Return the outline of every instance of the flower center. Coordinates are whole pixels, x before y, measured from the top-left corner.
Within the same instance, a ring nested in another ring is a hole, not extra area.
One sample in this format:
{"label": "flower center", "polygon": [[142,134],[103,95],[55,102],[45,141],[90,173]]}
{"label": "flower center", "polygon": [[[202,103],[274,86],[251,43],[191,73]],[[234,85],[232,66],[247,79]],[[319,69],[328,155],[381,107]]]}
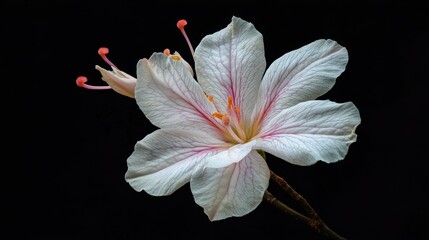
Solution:
{"label": "flower center", "polygon": [[238,107],[233,104],[233,100],[230,95],[227,100],[226,112],[222,113],[219,110],[219,109],[214,102],[213,96],[207,96],[208,100],[213,103],[218,111],[211,114],[211,116],[217,120],[218,126],[225,134],[226,141],[234,143],[243,143],[249,140],[244,130],[243,123],[241,119],[240,111]]}

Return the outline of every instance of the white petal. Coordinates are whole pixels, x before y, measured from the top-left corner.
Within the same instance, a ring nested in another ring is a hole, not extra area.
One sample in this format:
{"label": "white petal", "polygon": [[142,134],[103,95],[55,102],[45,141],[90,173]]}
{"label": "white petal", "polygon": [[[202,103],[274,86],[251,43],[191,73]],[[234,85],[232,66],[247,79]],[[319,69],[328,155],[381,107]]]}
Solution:
{"label": "white petal", "polygon": [[355,131],[361,120],[358,109],[351,102],[340,104],[329,101],[321,101],[315,100],[301,103],[294,106],[283,111],[271,121],[263,125],[260,135],[261,139],[254,147],[259,148],[291,163],[299,165],[309,165],[313,164],[319,160],[329,163],[343,159],[347,153],[350,144],[356,141],[357,137]]}
{"label": "white petal", "polygon": [[210,136],[203,132],[191,131],[186,131],[174,129],[160,129],[148,135],[142,140],[135,145],[135,149],[131,156],[127,159],[128,169],[125,175],[126,181],[137,191],[145,190],[149,194],[158,196],[171,194],[190,180],[192,174],[197,173],[203,165],[203,159],[219,152],[225,150],[225,144],[221,141]]}
{"label": "white petal", "polygon": [[329,91],[335,83],[336,79],[345,69],[348,59],[348,54],[346,49],[333,40],[317,40],[305,46],[284,55],[271,64],[263,78],[261,85],[257,104],[252,119],[262,118],[263,121],[268,121],[281,111],[286,108],[307,100],[313,100]]}
{"label": "white petal", "polygon": [[248,114],[244,117],[250,117],[253,110],[259,85],[266,67],[262,34],[258,32],[252,24],[234,16],[231,23],[226,28],[204,38],[195,50],[195,68],[199,82],[207,94],[214,96],[214,100],[221,112],[226,112],[227,99],[230,95],[233,99],[233,104],[239,108],[241,114]]}
{"label": "white petal", "polygon": [[[194,72],[192,66],[186,61],[182,58],[181,59],[181,60],[184,64],[193,77],[194,77]],[[182,57],[181,56],[177,51],[173,53],[175,54],[174,55]]]}
{"label": "white petal", "polygon": [[108,84],[112,89],[121,94],[129,97],[134,98],[135,94],[134,93],[137,79],[126,73],[115,68],[113,68],[113,71],[109,71],[97,65],[95,67],[102,75],[102,80],[103,80],[108,83]]}
{"label": "white petal", "polygon": [[253,141],[243,144],[238,144],[228,149],[210,157],[205,160],[206,164],[206,167],[213,168],[223,168],[233,163],[236,163],[243,159],[244,157],[248,155],[252,148],[256,143],[255,141]]}
{"label": "white petal", "polygon": [[246,157],[240,161],[223,168],[206,168],[202,175],[192,177],[190,184],[194,198],[197,204],[204,208],[204,211],[211,221],[220,220],[234,216],[239,217],[247,214],[254,210],[262,201],[264,193],[267,188],[269,183],[270,173],[269,169],[264,159],[254,150]]}
{"label": "white petal", "polygon": [[137,71],[136,99],[139,106],[147,118],[156,126],[160,128],[168,128],[197,129],[215,134],[219,134],[211,116],[216,110],[212,103],[208,100],[198,83],[193,79],[192,75],[184,62],[180,60],[174,60],[162,53],[154,53],[149,60],[143,59],[138,62]]}

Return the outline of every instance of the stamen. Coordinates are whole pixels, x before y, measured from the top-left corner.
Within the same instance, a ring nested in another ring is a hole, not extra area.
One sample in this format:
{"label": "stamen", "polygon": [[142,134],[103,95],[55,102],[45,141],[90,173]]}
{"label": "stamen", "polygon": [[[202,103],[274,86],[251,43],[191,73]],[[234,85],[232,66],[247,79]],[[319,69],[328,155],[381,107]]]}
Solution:
{"label": "stamen", "polygon": [[230,109],[232,105],[232,98],[233,97],[229,96],[227,102],[227,109]]}
{"label": "stamen", "polygon": [[181,32],[185,39],[188,45],[188,46],[190,49],[192,56],[194,55],[194,50],[190,41],[186,33],[184,28],[187,24],[187,21],[182,19],[177,22],[177,26]]}
{"label": "stamen", "polygon": [[234,128],[236,131],[238,136],[240,136],[240,139],[245,139],[246,137],[246,135],[240,124],[239,120],[236,114],[233,114],[231,118],[231,122],[230,120],[232,126],[234,126]]}
{"label": "stamen", "polygon": [[222,119],[224,115],[218,112],[216,112],[212,114],[212,117],[217,118],[222,120]]}
{"label": "stamen", "polygon": [[173,55],[170,54],[170,50],[167,48],[162,52],[167,56],[172,56],[170,57],[174,60],[179,60],[181,59],[180,56],[176,55],[173,54]]}
{"label": "stamen", "polygon": [[[229,96],[227,100],[227,109],[226,113],[222,114],[217,107],[215,103],[214,105],[217,110],[211,116],[218,119],[222,121],[222,123],[221,128],[227,131],[228,139],[235,141],[239,143],[243,143],[248,140],[244,131],[243,126],[240,120],[241,119],[239,113],[240,112],[238,107],[233,105],[233,97]],[[210,102],[213,102],[213,96],[209,95],[205,93],[205,97],[206,96]],[[214,121],[220,125],[221,123],[218,121]]]}
{"label": "stamen", "polygon": [[100,49],[99,47],[98,53],[106,63],[110,65],[110,66],[119,69],[105,56],[109,53],[109,49],[105,47],[101,47]]}
{"label": "stamen", "polygon": [[174,60],[180,60],[180,56],[176,55],[171,55],[171,58]]}
{"label": "stamen", "polygon": [[95,86],[86,84],[86,82],[89,80],[84,76],[79,76],[76,80],[76,84],[80,87],[87,88],[85,89],[98,90],[102,90],[111,89],[111,87],[109,86]]}
{"label": "stamen", "polygon": [[233,139],[239,143],[244,143],[244,140],[237,136],[237,134],[232,130],[231,126],[227,125],[226,128],[228,132]]}
{"label": "stamen", "polygon": [[212,103],[213,103],[214,99],[215,98],[211,95],[208,95],[208,94],[204,92],[206,98]]}
{"label": "stamen", "polygon": [[229,116],[225,114],[222,118],[223,119],[221,119],[223,123],[225,126],[229,126],[230,122],[230,120]]}

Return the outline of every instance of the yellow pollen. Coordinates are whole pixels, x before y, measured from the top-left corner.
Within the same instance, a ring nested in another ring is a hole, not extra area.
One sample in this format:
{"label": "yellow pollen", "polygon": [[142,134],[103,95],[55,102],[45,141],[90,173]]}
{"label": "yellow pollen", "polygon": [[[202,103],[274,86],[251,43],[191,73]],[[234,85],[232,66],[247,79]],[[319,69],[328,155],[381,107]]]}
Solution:
{"label": "yellow pollen", "polygon": [[213,102],[214,99],[213,96],[208,96],[208,100],[211,102]]}
{"label": "yellow pollen", "polygon": [[180,57],[176,55],[171,55],[171,58],[174,60],[180,60]]}
{"label": "yellow pollen", "polygon": [[217,118],[222,120],[224,116],[224,115],[218,112],[216,112],[212,114],[212,117]]}

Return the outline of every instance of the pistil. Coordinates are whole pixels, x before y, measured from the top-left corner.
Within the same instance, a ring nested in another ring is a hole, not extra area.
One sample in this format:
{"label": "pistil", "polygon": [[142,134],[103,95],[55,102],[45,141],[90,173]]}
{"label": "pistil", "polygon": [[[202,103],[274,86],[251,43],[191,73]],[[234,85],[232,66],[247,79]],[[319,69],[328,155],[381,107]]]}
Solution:
{"label": "pistil", "polygon": [[[102,90],[113,89],[109,86],[97,86],[86,84],[87,80],[88,81],[87,77],[83,76],[79,76],[76,80],[76,84],[80,87],[81,87],[92,90]],[[117,67],[108,59],[106,55],[109,53],[109,49],[105,47],[100,47],[98,51],[98,53],[105,62],[112,67],[113,71],[117,74],[122,75]]]}
{"label": "pistil", "polygon": [[180,30],[186,41],[188,45],[188,46],[190,49],[192,56],[194,56],[194,50],[190,41],[186,33],[185,29],[184,29],[187,24],[187,21],[183,19],[177,22],[177,26],[179,30]]}

